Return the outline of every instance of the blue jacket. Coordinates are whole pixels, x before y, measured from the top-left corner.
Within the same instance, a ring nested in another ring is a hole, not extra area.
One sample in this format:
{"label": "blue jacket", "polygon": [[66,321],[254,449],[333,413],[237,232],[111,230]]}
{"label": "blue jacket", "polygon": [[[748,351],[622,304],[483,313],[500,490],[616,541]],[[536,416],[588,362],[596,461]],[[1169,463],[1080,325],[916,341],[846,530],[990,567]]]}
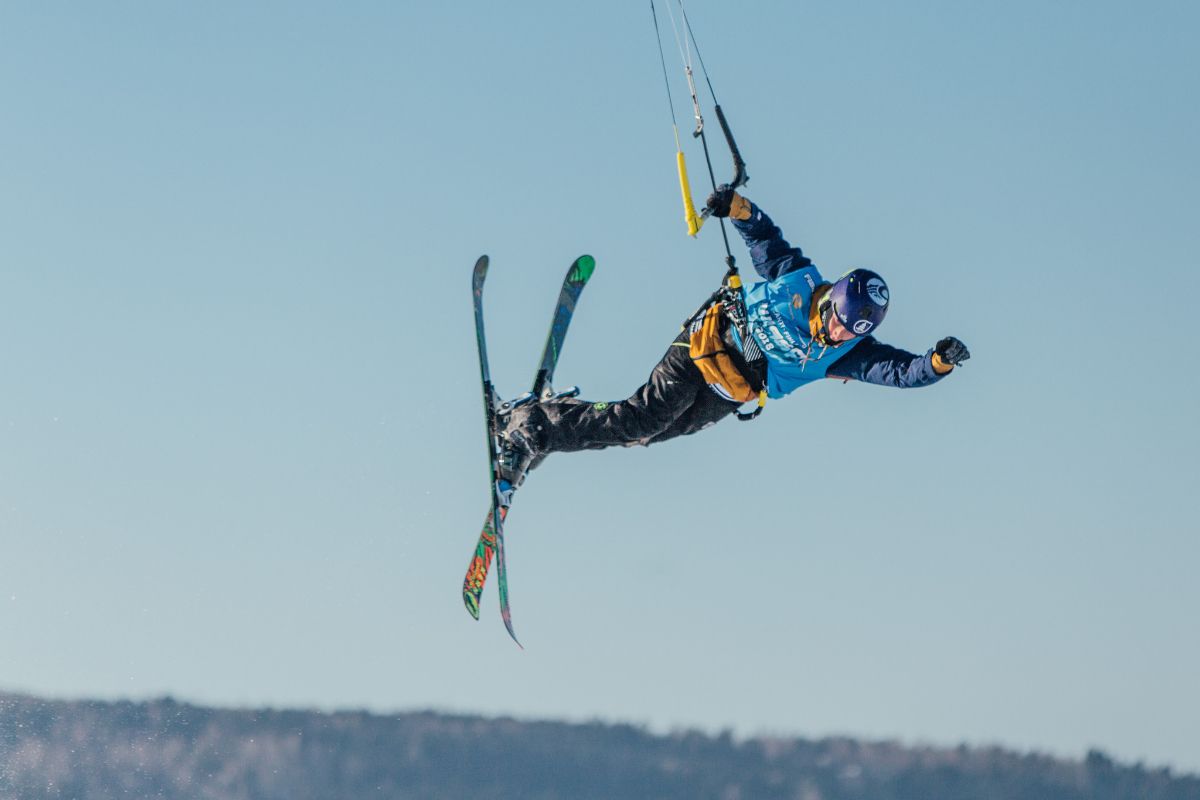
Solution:
{"label": "blue jacket", "polygon": [[748,286],[746,293],[749,333],[767,358],[767,391],[771,398],[781,397],[810,382],[827,377],[905,388],[930,385],[945,376],[934,371],[931,349],[921,356],[881,343],[870,334],[839,345],[826,347],[813,340],[808,320],[813,295],[825,282],[818,270],[799,248],[792,247],[766,213],[751,202],[751,217],[746,220],[731,220],[748,247],[755,270],[766,280]]}

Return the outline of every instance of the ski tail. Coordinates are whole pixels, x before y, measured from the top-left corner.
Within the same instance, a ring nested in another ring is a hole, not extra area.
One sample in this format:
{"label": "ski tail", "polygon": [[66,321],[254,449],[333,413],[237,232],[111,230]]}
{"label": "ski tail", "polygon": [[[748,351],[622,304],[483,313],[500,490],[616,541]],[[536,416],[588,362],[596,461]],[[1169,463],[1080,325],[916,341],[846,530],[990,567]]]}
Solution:
{"label": "ski tail", "polygon": [[495,537],[495,559],[497,567],[497,583],[502,620],[508,633],[519,648],[524,649],[514,631],[508,593],[507,573],[503,535],[503,529],[504,521],[507,515],[507,509],[498,505],[498,497],[493,504],[493,514]]}

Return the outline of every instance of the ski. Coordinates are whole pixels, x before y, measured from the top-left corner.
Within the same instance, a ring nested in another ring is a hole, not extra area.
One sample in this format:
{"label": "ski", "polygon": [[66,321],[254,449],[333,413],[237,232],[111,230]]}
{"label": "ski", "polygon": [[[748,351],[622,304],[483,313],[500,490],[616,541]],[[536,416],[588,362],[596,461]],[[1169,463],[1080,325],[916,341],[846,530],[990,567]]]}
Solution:
{"label": "ski", "polygon": [[[487,269],[486,256],[476,263],[474,290],[477,337],[480,352],[481,370],[484,391],[492,485],[493,504],[486,517],[463,583],[463,599],[467,610],[475,619],[479,618],[482,593],[494,555],[497,565],[497,579],[502,615],[509,633],[516,640],[512,627],[503,546],[503,527],[509,507],[501,504],[496,485],[497,444],[495,426],[497,403],[487,366],[482,311],[482,285]],[[559,355],[578,300],[595,267],[592,256],[582,255],[574,261],[564,277],[541,358],[530,390],[531,400],[536,401],[575,395],[579,391],[574,388],[555,394],[552,383]]]}
{"label": "ski", "polygon": [[595,259],[589,255],[582,255],[573,262],[563,280],[541,360],[530,391],[538,401],[548,399],[555,394],[551,385],[561,349],[574,314],[577,301],[595,269]]}
{"label": "ski", "polygon": [[513,639],[520,646],[512,626],[510,609],[508,604],[503,543],[503,524],[504,516],[497,484],[496,412],[498,404],[496,392],[491,381],[484,323],[482,294],[490,260],[486,255],[481,255],[475,264],[472,276],[472,288],[476,334],[487,437],[491,491],[491,508],[488,516],[492,520],[490,546],[495,553],[499,577],[502,615],[506,628]]}

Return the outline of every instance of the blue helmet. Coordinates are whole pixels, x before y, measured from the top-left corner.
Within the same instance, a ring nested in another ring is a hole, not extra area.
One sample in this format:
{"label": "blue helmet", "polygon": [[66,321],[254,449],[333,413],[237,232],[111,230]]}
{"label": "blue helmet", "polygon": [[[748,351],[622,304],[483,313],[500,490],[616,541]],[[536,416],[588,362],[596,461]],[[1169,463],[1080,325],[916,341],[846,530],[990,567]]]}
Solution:
{"label": "blue helmet", "polygon": [[858,336],[867,335],[882,322],[887,312],[889,301],[889,290],[883,279],[875,272],[865,269],[855,269],[842,276],[831,288],[827,297],[831,304],[831,309],[843,326]]}

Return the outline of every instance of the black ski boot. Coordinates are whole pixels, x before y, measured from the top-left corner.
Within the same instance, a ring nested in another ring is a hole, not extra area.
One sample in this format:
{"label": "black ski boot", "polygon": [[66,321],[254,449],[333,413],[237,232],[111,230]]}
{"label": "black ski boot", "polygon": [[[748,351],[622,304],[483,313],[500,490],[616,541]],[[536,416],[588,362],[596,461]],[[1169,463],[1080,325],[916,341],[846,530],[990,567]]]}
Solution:
{"label": "black ski boot", "polygon": [[537,420],[544,420],[544,414],[533,400],[506,405],[508,414],[502,413],[497,420],[497,483],[503,506],[508,506],[513,491],[521,485],[530,469],[544,459],[539,443],[542,426]]}

